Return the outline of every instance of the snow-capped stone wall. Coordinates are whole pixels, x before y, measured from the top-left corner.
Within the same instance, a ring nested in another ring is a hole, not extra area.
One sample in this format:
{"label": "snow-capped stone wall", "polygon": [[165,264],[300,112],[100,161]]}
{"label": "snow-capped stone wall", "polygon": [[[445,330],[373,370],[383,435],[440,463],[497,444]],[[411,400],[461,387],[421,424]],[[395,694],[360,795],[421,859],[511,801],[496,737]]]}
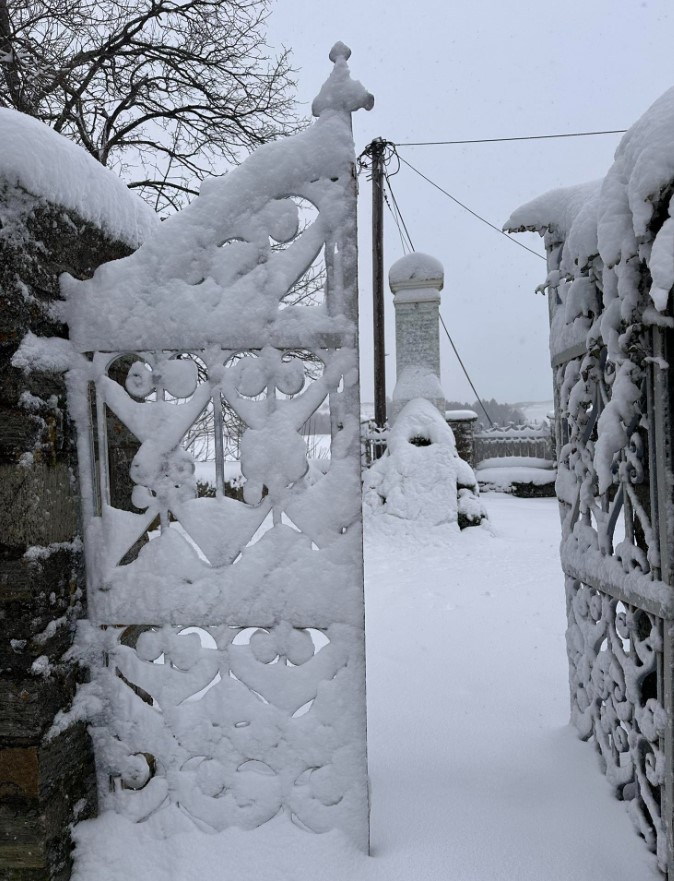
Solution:
{"label": "snow-capped stone wall", "polygon": [[[53,738],[47,736],[57,714],[71,706],[80,672],[74,663],[63,658],[73,642],[76,620],[86,613],[75,431],[67,404],[63,369],[70,364],[58,277],[64,270],[81,279],[90,276],[100,262],[126,256],[140,236],[138,218],[147,216],[147,208],[114,177],[78,148],[37,121],[2,108],[0,122],[0,416],[0,877],[67,878],[70,859],[70,823],[95,813],[97,800],[93,756],[85,724],[80,721]],[[46,338],[53,340],[51,360],[37,360]],[[23,357],[16,356],[22,342]]]}
{"label": "snow-capped stone wall", "polygon": [[109,238],[135,248],[159,227],[159,218],[145,202],[134,194],[114,172],[104,168],[80,146],[62,136],[40,121],[10,108],[0,107],[0,179],[7,185],[29,192],[51,206],[59,206],[97,228]]}
{"label": "snow-capped stone wall", "polygon": [[562,514],[562,564],[566,578],[572,719],[583,739],[593,740],[609,781],[627,807],[638,832],[657,855],[659,865],[669,876],[674,869],[674,722],[674,560],[673,463],[674,318],[671,299],[674,282],[674,223],[671,217],[674,182],[674,88],[656,101],[623,137],[613,163],[603,181],[553,191],[517,209],[505,225],[509,231],[534,230],[545,236],[549,272],[542,288],[548,291],[551,320],[550,349],[554,373],[558,472],[556,488]]}

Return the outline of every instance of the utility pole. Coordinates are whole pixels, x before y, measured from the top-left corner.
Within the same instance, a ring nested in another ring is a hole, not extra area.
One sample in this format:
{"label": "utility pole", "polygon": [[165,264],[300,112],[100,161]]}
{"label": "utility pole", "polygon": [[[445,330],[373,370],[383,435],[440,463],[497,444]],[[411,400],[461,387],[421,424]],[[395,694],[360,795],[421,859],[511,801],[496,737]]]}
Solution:
{"label": "utility pole", "polygon": [[367,150],[371,158],[372,166],[372,257],[373,303],[374,367],[374,419],[378,428],[383,428],[386,423],[385,335],[384,322],[384,252],[383,248],[384,162],[386,143],[382,138],[377,138],[372,141]]}

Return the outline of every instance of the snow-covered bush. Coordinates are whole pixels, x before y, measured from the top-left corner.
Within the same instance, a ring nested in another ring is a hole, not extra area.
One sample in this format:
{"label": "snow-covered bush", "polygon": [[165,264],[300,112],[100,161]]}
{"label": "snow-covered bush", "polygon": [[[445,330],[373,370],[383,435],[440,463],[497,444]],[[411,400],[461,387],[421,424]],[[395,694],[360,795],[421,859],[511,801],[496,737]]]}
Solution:
{"label": "snow-covered bush", "polygon": [[364,499],[366,513],[387,515],[430,527],[446,524],[457,524],[461,528],[481,523],[486,517],[486,512],[479,498],[479,490],[473,470],[458,455],[452,430],[430,402],[422,398],[417,398],[407,403],[398,416],[389,436],[387,453],[366,472],[364,484]]}

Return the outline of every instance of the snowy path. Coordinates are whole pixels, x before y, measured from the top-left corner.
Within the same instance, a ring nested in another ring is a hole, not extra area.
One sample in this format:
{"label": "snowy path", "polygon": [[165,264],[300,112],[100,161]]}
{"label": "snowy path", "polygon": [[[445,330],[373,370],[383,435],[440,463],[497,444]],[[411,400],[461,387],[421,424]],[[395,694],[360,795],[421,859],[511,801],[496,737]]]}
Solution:
{"label": "snowy path", "polygon": [[485,497],[495,536],[477,528],[420,549],[398,532],[369,534],[366,553],[370,770],[372,782],[372,858],[352,852],[336,835],[311,836],[293,828],[281,817],[252,834],[232,830],[220,836],[180,834],[158,843],[142,829],[110,815],[79,827],[81,846],[75,881],[403,881],[643,881],[660,878],[651,855],[633,831],[623,806],[612,798],[590,746],[580,743],[566,725],[568,707],[562,579],[557,556],[558,526],[556,502],[489,495]]}
{"label": "snowy path", "polygon": [[487,495],[485,499],[496,536],[470,529],[444,554],[436,547],[421,556],[400,550],[394,564],[389,544],[370,545],[367,561],[370,768],[373,784],[373,855],[383,863],[372,878],[468,881],[628,881],[657,877],[652,857],[634,833],[623,806],[613,800],[590,747],[578,741],[568,726],[568,688],[564,636],[565,618],[562,577],[558,560],[559,529],[556,502]]}

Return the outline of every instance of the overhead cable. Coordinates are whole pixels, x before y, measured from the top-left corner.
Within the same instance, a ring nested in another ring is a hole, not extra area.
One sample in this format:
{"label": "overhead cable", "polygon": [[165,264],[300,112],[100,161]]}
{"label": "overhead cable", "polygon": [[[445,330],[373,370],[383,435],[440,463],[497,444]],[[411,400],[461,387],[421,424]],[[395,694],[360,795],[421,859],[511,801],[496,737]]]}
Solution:
{"label": "overhead cable", "polygon": [[510,236],[503,230],[480,215],[440,186],[411,164],[404,157],[399,156],[400,161],[406,165],[414,172],[457,204],[473,216],[503,236],[509,241],[515,244],[538,257],[539,259],[546,260],[545,256],[536,251]]}
{"label": "overhead cable", "polygon": [[442,315],[438,313],[442,326],[463,371],[479,404],[492,427],[496,426],[495,425],[475,387],[462,360],[447,328]]}
{"label": "overhead cable", "polygon": [[383,194],[385,203],[392,217],[398,231],[403,252],[406,256],[410,249],[404,235],[399,218],[395,211],[393,209],[386,193],[385,190]]}
{"label": "overhead cable", "polygon": [[489,143],[497,143],[517,141],[540,140],[585,137],[590,136],[620,134],[624,133],[628,130],[607,130],[603,131],[579,132],[539,135],[493,138],[416,142],[396,142],[396,146],[403,147],[435,146],[446,145],[459,145]]}
{"label": "overhead cable", "polygon": [[386,171],[384,171],[384,175],[392,201],[407,238],[411,251],[415,250],[406,224],[401,212],[395,195],[391,186],[390,177]]}

